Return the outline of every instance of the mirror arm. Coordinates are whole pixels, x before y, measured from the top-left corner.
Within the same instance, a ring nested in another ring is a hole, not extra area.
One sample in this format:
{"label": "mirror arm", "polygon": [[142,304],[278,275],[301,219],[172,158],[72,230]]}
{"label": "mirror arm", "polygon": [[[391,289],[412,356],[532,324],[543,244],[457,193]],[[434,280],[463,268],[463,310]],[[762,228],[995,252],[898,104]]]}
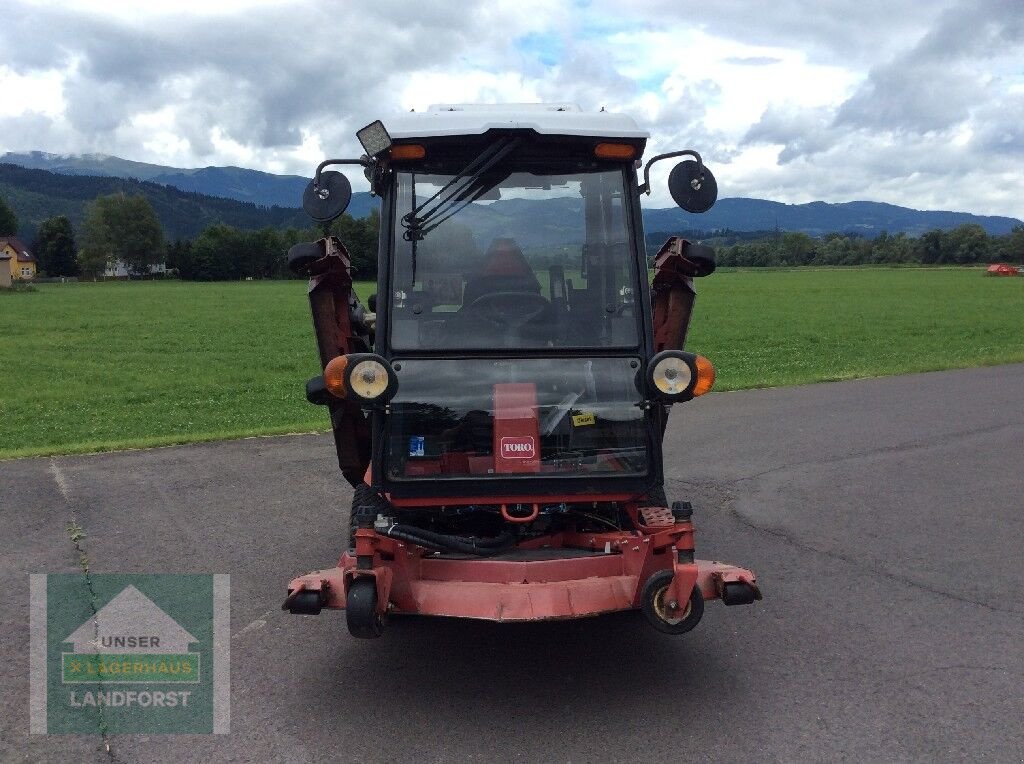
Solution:
{"label": "mirror arm", "polygon": [[313,179],[314,188],[319,190],[320,184],[321,172],[328,166],[345,164],[352,165],[360,165],[364,167],[370,167],[372,162],[368,157],[364,156],[358,159],[326,159],[317,166]]}
{"label": "mirror arm", "polygon": [[638,188],[638,192],[642,194],[650,195],[651,191],[649,178],[650,168],[655,162],[665,159],[681,156],[691,156],[696,160],[701,177],[703,177],[703,163],[699,154],[693,150],[687,149],[685,150],[671,152],[654,156],[647,162],[644,168],[644,183]]}

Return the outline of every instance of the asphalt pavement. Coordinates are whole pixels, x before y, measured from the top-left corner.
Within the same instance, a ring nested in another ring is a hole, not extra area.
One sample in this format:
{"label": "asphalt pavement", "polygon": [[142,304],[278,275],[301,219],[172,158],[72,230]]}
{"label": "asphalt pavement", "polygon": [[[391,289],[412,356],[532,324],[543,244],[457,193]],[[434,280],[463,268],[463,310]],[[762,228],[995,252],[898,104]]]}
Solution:
{"label": "asphalt pavement", "polygon": [[[679,638],[656,633],[635,612],[570,622],[506,625],[424,618],[393,619],[381,640],[360,642],[347,636],[342,613],[294,617],[279,610],[288,578],[337,560],[351,492],[337,470],[327,436],[269,438],[110,454],[0,462],[1,575],[0,672],[5,692],[0,712],[0,761],[316,761],[1024,761],[1024,609],[1018,589],[1024,554],[1024,364],[709,396],[676,408],[667,435],[668,496],[695,502],[698,555],[755,568],[766,599],[746,608],[710,603],[697,630]],[[231,574],[231,732],[227,735],[112,736],[58,736],[28,734],[28,573],[76,572],[84,554],[94,572],[203,572]],[[87,534],[76,549],[66,529],[72,520]]]}

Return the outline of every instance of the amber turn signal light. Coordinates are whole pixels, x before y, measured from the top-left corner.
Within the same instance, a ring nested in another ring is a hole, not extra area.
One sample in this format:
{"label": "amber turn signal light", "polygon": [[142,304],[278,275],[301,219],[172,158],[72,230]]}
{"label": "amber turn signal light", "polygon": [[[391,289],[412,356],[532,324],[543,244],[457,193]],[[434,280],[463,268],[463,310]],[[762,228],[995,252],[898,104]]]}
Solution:
{"label": "amber turn signal light", "polygon": [[636,148],[630,144],[608,143],[598,143],[594,149],[594,153],[597,158],[606,159],[629,160],[635,158],[636,154]]}
{"label": "amber turn signal light", "polygon": [[393,145],[390,149],[390,158],[395,161],[404,160],[419,160],[424,158],[426,153],[424,146],[417,144],[404,144],[402,145]]}
{"label": "amber turn signal light", "polygon": [[324,380],[327,390],[333,395],[338,398],[344,399],[347,395],[346,372],[348,365],[348,356],[342,355],[334,358],[328,363],[324,370]]}

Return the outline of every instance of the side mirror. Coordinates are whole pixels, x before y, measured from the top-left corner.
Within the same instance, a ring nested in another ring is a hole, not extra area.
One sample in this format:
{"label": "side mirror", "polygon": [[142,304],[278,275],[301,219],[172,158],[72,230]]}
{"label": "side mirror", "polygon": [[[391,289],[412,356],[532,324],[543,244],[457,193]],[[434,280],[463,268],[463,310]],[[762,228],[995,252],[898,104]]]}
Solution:
{"label": "side mirror", "polygon": [[368,306],[370,311],[376,313],[377,295],[376,293],[369,295],[368,302]]}
{"label": "side mirror", "polygon": [[717,199],[717,183],[711,171],[700,162],[693,160],[685,160],[674,167],[670,174],[668,182],[669,190],[673,199],[680,208],[691,213],[703,213],[710,209]]}
{"label": "side mirror", "polygon": [[352,193],[351,184],[345,175],[337,171],[324,171],[319,174],[319,185],[312,179],[304,191],[302,205],[304,210],[314,221],[323,223],[332,221],[343,213],[351,200]]}

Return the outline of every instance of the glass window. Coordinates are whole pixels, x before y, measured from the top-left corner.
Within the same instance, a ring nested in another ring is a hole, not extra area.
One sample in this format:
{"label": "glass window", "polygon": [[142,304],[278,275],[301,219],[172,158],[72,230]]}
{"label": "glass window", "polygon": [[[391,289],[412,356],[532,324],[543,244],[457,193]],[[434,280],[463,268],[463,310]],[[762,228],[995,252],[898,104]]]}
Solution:
{"label": "glass window", "polygon": [[385,459],[388,479],[394,481],[422,478],[577,476],[599,473],[610,476],[639,476],[648,472],[648,447],[644,415],[636,382],[636,359],[625,358],[402,360],[398,363],[399,391],[391,403]]}
{"label": "glass window", "polygon": [[460,195],[452,176],[398,173],[398,184],[390,343],[395,350],[578,347],[636,347],[639,341],[634,303],[637,275],[623,208],[623,171],[617,169],[556,175],[509,172],[476,179]]}

